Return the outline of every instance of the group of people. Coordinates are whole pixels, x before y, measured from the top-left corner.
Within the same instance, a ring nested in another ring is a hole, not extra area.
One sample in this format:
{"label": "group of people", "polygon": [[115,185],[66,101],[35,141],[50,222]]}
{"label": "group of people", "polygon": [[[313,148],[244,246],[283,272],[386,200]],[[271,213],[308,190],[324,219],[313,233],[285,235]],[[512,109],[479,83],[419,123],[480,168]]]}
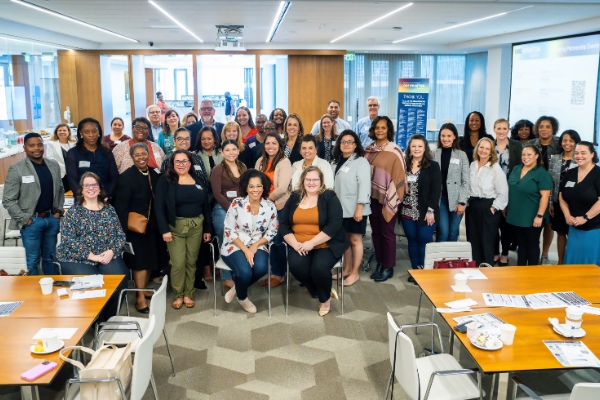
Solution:
{"label": "group of people", "polygon": [[[58,124],[45,152],[42,138],[33,132],[24,137],[25,159],[9,168],[2,202],[11,216],[11,229],[21,229],[29,269],[35,274],[41,261],[43,274],[55,273],[53,261],[60,261],[64,273],[125,273],[131,268],[136,288],[145,289],[152,274],[170,263],[170,280],[174,294],[173,308],[194,307],[194,290],[213,278],[209,243],[217,236],[221,258],[232,270],[223,272],[227,303],[236,299],[249,314],[258,311],[248,297],[248,287],[267,274],[269,261],[272,273],[260,285],[274,287],[284,282],[287,268],[319,303],[319,315],[327,315],[336,296],[331,279],[343,279],[346,287],[358,282],[368,216],[377,265],[370,278],[381,283],[392,277],[396,263],[395,224],[401,224],[408,239],[408,250],[412,268],[423,267],[426,244],[436,236],[438,241],[456,241],[462,216],[466,214],[467,238],[472,244],[475,262],[506,265],[509,247],[518,245],[518,265],[537,264],[540,258],[539,239],[543,229],[557,230],[560,262],[571,263],[589,262],[600,263],[600,251],[581,247],[600,238],[600,175],[595,148],[570,129],[555,139],[559,124],[553,117],[541,116],[535,125],[521,120],[512,129],[515,139],[508,138],[509,122],[501,118],[494,123],[495,139],[486,133],[484,117],[478,111],[468,114],[462,139],[453,123],[441,126],[434,153],[423,135],[411,136],[405,152],[395,143],[395,128],[389,117],[378,115],[379,101],[371,96],[367,101],[369,116],[357,121],[356,132],[339,116],[340,102],[331,99],[326,112],[306,133],[300,116],[277,107],[270,115],[258,114],[255,122],[248,107],[238,107],[233,121],[222,124],[215,121],[212,101],[202,100],[199,115],[188,113],[181,120],[175,110],[162,111],[156,104],[147,108],[148,117],[133,119],[130,136],[125,135],[123,119],[113,118],[110,134],[104,136],[99,121],[86,117],[78,123],[76,140],[72,139],[67,125]],[[151,292],[138,291],[136,310],[147,314]],[[78,199],[63,217],[64,191],[71,189]],[[331,275],[331,269],[344,256],[343,275]],[[59,228],[62,240],[55,251]],[[548,256],[543,247],[541,259]]]}

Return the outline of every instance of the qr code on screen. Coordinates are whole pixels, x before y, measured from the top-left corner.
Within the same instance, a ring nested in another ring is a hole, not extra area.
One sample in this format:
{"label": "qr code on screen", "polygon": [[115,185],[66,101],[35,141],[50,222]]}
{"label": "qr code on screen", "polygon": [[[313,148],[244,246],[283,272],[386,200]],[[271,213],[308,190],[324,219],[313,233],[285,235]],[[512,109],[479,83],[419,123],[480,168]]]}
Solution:
{"label": "qr code on screen", "polygon": [[585,93],[586,81],[571,81],[571,94],[570,105],[584,105]]}

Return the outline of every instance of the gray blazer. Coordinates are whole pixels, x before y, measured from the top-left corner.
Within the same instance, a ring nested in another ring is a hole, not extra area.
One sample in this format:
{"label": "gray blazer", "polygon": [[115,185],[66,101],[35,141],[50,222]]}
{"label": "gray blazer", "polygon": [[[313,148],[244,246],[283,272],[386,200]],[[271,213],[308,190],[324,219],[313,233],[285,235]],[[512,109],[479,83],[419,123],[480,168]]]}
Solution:
{"label": "gray blazer", "polygon": [[[3,197],[3,205],[6,209],[11,217],[9,228],[13,230],[21,229],[28,221],[33,214],[41,193],[39,179],[31,161],[27,158],[11,165],[8,170],[5,183]],[[59,164],[55,160],[43,159],[51,173],[53,181],[53,209],[63,211],[64,199],[64,192]],[[23,183],[23,177],[33,176],[35,182],[27,183]]]}
{"label": "gray blazer", "polygon": [[[469,196],[470,184],[469,180],[470,176],[469,164],[467,156],[465,152],[461,150],[453,149],[451,155],[451,161],[448,168],[447,181],[441,183],[446,185],[447,189],[449,210],[454,211],[458,203],[465,203],[466,205]],[[434,160],[441,166],[441,158],[442,148],[435,149]],[[452,160],[458,160],[459,164],[453,163]]]}
{"label": "gray blazer", "polygon": [[[371,170],[369,162],[363,157],[358,157],[354,153],[336,173],[334,179],[334,189],[341,203],[343,211],[343,218],[353,218],[357,204],[363,204],[362,216],[367,216],[371,214],[370,202],[371,188]],[[334,160],[332,164],[332,171],[335,171],[337,165]]]}

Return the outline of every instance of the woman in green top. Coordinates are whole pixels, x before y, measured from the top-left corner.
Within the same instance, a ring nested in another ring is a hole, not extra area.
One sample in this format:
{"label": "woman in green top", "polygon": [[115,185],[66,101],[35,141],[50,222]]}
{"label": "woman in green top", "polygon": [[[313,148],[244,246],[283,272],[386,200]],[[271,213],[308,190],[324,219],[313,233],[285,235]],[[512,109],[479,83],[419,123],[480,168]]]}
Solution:
{"label": "woman in green top", "polygon": [[541,158],[539,149],[531,144],[523,148],[522,155],[522,165],[515,166],[510,174],[508,181],[509,191],[509,202],[505,211],[508,223],[518,228],[514,230],[518,246],[518,265],[538,265],[540,253],[540,237],[543,226],[549,221],[548,210],[548,205],[553,183],[551,175],[541,166]]}

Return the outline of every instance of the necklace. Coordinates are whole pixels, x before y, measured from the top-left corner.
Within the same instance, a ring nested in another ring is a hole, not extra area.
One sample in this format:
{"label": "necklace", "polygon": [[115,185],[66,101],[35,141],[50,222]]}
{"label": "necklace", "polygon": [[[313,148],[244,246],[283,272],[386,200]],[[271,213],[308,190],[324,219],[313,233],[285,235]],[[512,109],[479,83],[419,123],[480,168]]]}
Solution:
{"label": "necklace", "polygon": [[147,168],[146,171],[139,170],[140,173],[145,176],[148,176],[149,172],[149,171]]}

